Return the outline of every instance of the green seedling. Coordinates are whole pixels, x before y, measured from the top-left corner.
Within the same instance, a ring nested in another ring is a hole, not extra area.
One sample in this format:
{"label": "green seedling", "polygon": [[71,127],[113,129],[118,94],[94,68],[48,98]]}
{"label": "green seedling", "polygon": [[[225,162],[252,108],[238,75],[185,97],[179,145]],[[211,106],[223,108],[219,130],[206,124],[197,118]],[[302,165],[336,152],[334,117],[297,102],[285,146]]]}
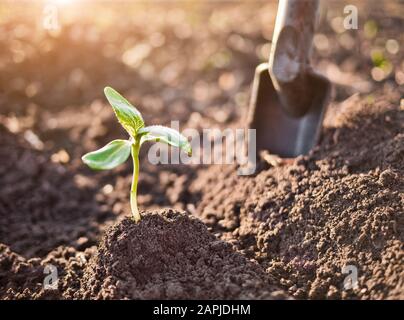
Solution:
{"label": "green seedling", "polygon": [[112,107],[119,122],[129,135],[129,139],[125,140],[120,139],[111,141],[101,149],[85,154],[82,158],[83,162],[91,168],[95,170],[107,170],[112,169],[125,162],[131,153],[133,161],[133,176],[130,197],[130,202],[133,218],[137,223],[141,218],[137,203],[137,188],[139,173],[139,151],[143,143],[151,141],[158,142],[160,141],[184,150],[188,155],[192,155],[192,149],[187,139],[176,130],[166,127],[158,125],[146,126],[140,112],[115,90],[107,86],[103,91]]}

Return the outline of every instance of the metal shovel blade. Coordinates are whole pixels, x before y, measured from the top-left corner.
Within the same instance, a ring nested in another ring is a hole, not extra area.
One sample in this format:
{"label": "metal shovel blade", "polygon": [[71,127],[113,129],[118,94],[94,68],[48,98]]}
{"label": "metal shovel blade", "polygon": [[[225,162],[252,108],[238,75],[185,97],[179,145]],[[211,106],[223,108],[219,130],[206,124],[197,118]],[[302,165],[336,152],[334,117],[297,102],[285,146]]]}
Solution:
{"label": "metal shovel blade", "polygon": [[322,125],[323,117],[330,96],[331,84],[328,79],[312,71],[306,73],[307,85],[313,91],[310,106],[306,113],[300,117],[294,117],[288,114],[285,107],[281,103],[270,76],[267,63],[262,63],[256,69],[250,103],[248,125],[250,129],[256,129],[256,141],[257,153],[261,150],[267,150],[272,154],[276,154],[283,158],[292,158],[302,154],[308,153],[313,146],[317,143]]}

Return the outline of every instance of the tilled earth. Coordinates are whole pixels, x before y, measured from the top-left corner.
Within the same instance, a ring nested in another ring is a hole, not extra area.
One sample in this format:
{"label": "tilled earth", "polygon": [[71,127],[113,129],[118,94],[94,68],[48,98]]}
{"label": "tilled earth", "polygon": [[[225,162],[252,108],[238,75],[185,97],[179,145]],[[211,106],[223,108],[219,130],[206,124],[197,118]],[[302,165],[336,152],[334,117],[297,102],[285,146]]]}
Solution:
{"label": "tilled earth", "polygon": [[[326,128],[321,144],[310,155],[299,157],[289,164],[280,164],[261,171],[254,177],[240,178],[231,170],[212,171],[206,179],[204,196],[199,206],[199,217],[219,233],[221,238],[234,244],[247,256],[256,259],[277,282],[296,298],[362,298],[366,299],[403,298],[404,262],[403,240],[404,222],[404,111],[382,101],[369,105],[352,101],[340,116],[335,117],[336,126]],[[355,266],[358,271],[358,287],[350,291],[343,290],[344,277],[348,276],[342,272],[344,266]]]}
{"label": "tilled earth", "polygon": [[[376,10],[378,3],[369,2],[364,19],[380,26],[373,38],[364,31],[339,33],[334,23],[342,4],[337,1],[322,24],[322,36],[328,36],[329,48],[317,45],[316,63],[335,82],[335,101],[328,111],[320,142],[309,155],[283,161],[266,155],[261,158],[255,176],[237,177],[235,165],[152,165],[147,161],[145,149],[142,154],[139,203],[146,216],[138,226],[127,218],[130,212],[128,200],[131,177],[130,163],[108,172],[92,172],[81,163],[80,155],[124,135],[102,95],[102,87],[109,84],[119,90],[139,107],[149,124],[170,124],[170,120],[178,120],[183,128],[235,128],[243,125],[254,68],[267,54],[275,8],[273,4],[206,5],[199,8],[145,7],[133,20],[114,23],[124,10],[114,10],[110,22],[95,29],[95,21],[65,25],[60,33],[31,35],[32,20],[16,16],[0,25],[1,42],[11,44],[0,46],[0,176],[0,299],[60,299],[191,298],[224,299],[245,298],[268,299],[303,298],[338,299],[404,299],[404,156],[403,53],[389,50],[386,41],[401,33],[403,23],[394,6]],[[380,80],[368,52],[374,47],[379,48],[386,43],[385,60],[394,68]],[[56,290],[44,289],[45,267],[56,266],[59,280]],[[345,267],[357,268],[358,284],[354,289],[344,290]],[[362,45],[348,50],[349,39]],[[385,12],[391,19],[369,15]],[[120,33],[110,31],[113,25]]]}

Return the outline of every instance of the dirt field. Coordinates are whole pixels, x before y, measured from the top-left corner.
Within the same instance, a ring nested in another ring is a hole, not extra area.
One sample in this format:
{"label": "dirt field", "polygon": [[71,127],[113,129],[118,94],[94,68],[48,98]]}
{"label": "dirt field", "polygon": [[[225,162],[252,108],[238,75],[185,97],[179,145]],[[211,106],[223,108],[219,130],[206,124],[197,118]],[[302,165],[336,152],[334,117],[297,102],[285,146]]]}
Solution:
{"label": "dirt field", "polygon": [[[404,299],[404,49],[404,6],[398,1],[357,1],[360,17],[359,30],[340,30],[345,1],[331,1],[315,39],[315,66],[334,83],[333,99],[327,113],[319,144],[307,155],[277,163],[260,158],[256,175],[240,177],[234,165],[152,165],[146,157],[147,147],[142,151],[138,202],[145,217],[138,225],[130,221],[129,192],[133,165],[129,162],[111,171],[93,172],[82,163],[81,156],[125,135],[103,94],[103,87],[109,85],[122,93],[140,109],[147,123],[170,125],[171,120],[178,120],[182,128],[236,128],[244,126],[255,66],[268,58],[277,2],[196,2],[177,4],[85,4],[80,11],[73,5],[60,8],[61,30],[49,32],[41,24],[42,7],[23,3],[14,7],[0,3],[0,299]],[[59,280],[57,290],[44,290],[44,268],[50,265],[57,267]],[[346,265],[358,268],[358,286],[345,291]]]}

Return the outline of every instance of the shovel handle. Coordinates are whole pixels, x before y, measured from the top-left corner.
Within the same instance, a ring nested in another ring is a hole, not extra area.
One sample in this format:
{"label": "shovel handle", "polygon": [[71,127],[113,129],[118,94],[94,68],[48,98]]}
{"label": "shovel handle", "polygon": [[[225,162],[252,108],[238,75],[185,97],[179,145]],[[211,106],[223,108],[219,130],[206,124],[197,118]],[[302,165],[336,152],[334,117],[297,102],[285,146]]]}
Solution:
{"label": "shovel handle", "polygon": [[305,114],[310,107],[313,93],[313,89],[307,81],[307,74],[313,71],[310,65],[310,60],[313,38],[318,18],[319,0],[279,0],[278,9],[269,60],[269,72],[275,88],[287,112],[293,116],[299,117]]}

